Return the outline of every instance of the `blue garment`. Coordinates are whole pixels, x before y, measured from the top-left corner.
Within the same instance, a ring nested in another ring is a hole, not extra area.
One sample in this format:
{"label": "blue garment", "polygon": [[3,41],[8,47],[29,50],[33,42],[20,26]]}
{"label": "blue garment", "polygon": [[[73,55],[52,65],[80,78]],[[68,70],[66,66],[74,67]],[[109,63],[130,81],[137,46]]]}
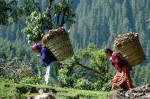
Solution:
{"label": "blue garment", "polygon": [[45,66],[48,66],[51,62],[56,61],[56,58],[55,57],[49,49],[45,47],[44,47],[42,48],[41,49],[41,58]]}
{"label": "blue garment", "polygon": [[47,67],[45,77],[46,85],[53,86],[54,85],[61,86],[61,84],[57,78],[58,74],[59,76],[58,68],[60,64],[58,63],[60,62],[55,61],[53,62],[51,62],[50,65],[47,66],[46,69]]}

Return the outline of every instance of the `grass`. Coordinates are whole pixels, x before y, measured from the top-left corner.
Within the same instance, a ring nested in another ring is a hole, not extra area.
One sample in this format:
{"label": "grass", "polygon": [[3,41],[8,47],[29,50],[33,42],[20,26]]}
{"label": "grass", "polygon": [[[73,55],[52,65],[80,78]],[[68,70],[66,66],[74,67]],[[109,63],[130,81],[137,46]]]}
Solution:
{"label": "grass", "polygon": [[46,89],[50,91],[48,93],[53,96],[58,98],[59,99],[106,99],[111,96],[111,95],[117,93],[115,92],[109,92],[97,91],[81,90],[68,88],[52,87],[48,86],[34,85],[18,84],[16,84],[10,81],[5,81],[1,80],[0,83],[0,99],[26,99],[28,97],[34,96],[38,94],[39,94],[38,91],[40,89]]}

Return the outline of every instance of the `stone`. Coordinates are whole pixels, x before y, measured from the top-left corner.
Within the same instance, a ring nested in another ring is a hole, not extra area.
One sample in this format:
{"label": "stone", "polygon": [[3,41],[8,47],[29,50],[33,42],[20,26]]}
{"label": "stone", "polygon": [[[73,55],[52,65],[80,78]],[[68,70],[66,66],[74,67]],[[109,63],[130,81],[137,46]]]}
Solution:
{"label": "stone", "polygon": [[56,99],[54,96],[44,93],[36,96],[35,96],[27,98],[28,99]]}

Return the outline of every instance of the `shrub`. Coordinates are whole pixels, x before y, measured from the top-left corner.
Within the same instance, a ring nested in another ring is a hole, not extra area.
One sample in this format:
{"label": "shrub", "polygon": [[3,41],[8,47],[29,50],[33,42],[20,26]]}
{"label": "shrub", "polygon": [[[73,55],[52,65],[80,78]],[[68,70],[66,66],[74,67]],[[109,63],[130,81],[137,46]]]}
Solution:
{"label": "shrub", "polygon": [[93,87],[92,83],[85,79],[81,78],[79,79],[78,79],[74,86],[74,88],[85,90],[92,90],[93,88]]}
{"label": "shrub", "polygon": [[43,79],[39,77],[25,77],[27,78],[23,78],[18,82],[21,84],[29,84],[40,85],[44,85],[44,79]]}
{"label": "shrub", "polygon": [[31,65],[29,62],[22,62],[21,60],[17,59],[13,59],[9,61],[7,60],[6,60],[0,63],[0,68],[1,66],[0,72],[1,72],[0,76],[10,79],[14,79],[15,82],[16,80],[16,82],[22,78],[27,77],[31,77],[32,76],[32,72]]}
{"label": "shrub", "polygon": [[60,72],[59,79],[64,86],[66,87],[70,87],[79,89],[90,90],[102,90],[106,91],[110,90],[111,86],[110,86],[112,79],[113,76],[109,73],[108,72],[108,65],[107,60],[103,52],[103,50],[99,49],[97,49],[92,43],[87,49],[81,50],[79,51],[77,55],[75,55],[71,58],[64,62],[63,67],[59,72]]}

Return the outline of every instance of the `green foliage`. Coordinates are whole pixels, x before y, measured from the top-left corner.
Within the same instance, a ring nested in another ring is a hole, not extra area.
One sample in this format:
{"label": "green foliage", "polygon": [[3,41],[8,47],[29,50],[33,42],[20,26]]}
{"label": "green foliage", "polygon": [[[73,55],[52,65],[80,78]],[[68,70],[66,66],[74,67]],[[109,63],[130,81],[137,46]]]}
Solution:
{"label": "green foliage", "polygon": [[92,83],[85,79],[81,79],[83,78],[79,79],[78,79],[76,83],[75,88],[81,89],[84,90],[92,90],[93,88],[92,87]]}
{"label": "green foliage", "polygon": [[32,11],[37,10],[35,9],[39,9],[37,7],[38,3],[36,2],[33,1],[35,0],[22,0],[22,5],[18,5],[20,4],[20,1],[18,0],[1,0],[0,3],[1,4],[0,9],[0,25],[9,25],[15,22],[18,22],[19,19],[21,19],[21,17],[30,15]]}
{"label": "green foliage", "polygon": [[72,87],[73,89],[74,85],[74,84],[79,77],[76,75],[71,76],[67,76],[68,70],[69,69],[66,68],[59,70],[59,77],[58,78],[59,80],[62,84],[63,85],[66,87]]}
{"label": "green foliage", "polygon": [[27,34],[28,43],[31,44],[29,43],[38,42],[41,40],[45,33],[45,30],[49,28],[50,27],[46,25],[49,24],[51,27],[52,23],[51,19],[45,11],[44,15],[41,15],[43,14],[36,11],[35,11],[31,13],[31,15],[26,18],[26,25],[28,25],[24,28],[23,32]]}
{"label": "green foliage", "polygon": [[100,49],[97,49],[94,44],[89,44],[88,48],[86,49],[88,50],[80,50],[80,52],[77,52],[80,54],[76,57],[80,59],[77,60],[80,60],[81,63],[85,63],[85,65],[88,65],[97,70],[101,73],[106,73],[107,71],[108,62],[106,56],[104,54],[104,50]]}
{"label": "green foliage", "polygon": [[27,84],[40,85],[44,85],[44,80],[40,77],[35,77],[37,76],[33,77],[26,77],[21,79],[18,83],[21,84]]}
{"label": "green foliage", "polygon": [[16,92],[16,90],[15,85],[9,85],[11,84],[15,83],[14,82],[10,80],[6,79],[0,79],[0,95],[1,99],[11,99],[20,98],[16,96],[20,95]]}
{"label": "green foliage", "polygon": [[[107,71],[107,61],[105,56],[103,52],[103,50],[98,49],[97,50],[93,44],[90,44],[88,48],[84,50],[80,50],[77,55],[68,60],[64,63],[64,68],[63,68],[58,72],[60,72],[59,77],[59,79],[64,86],[67,87],[75,88],[79,89],[90,90],[103,90],[107,91],[110,90],[110,84],[112,79],[112,75]],[[87,63],[85,67],[83,64],[85,63],[83,62]],[[81,63],[82,61],[82,65]]]}
{"label": "green foliage", "polygon": [[[15,15],[20,9],[18,7],[18,11],[16,7],[17,5],[17,1],[16,0],[12,0],[8,1],[9,0],[5,1],[7,0],[1,0],[0,3],[1,4],[0,9],[0,25],[3,25],[1,24],[7,25],[12,22],[16,22],[16,21],[18,17]],[[11,21],[11,22],[8,21],[12,20]]]}
{"label": "green foliage", "polygon": [[[106,99],[110,96],[116,93],[117,92],[111,92],[95,91],[81,90],[65,88],[55,87],[43,86],[27,84],[15,84],[13,81],[5,79],[0,79],[0,95],[1,99],[27,99],[28,97],[35,96],[37,95],[40,89],[43,90],[49,91],[51,95],[57,98],[66,99]],[[53,91],[55,92],[57,93],[53,93]]]}
{"label": "green foliage", "polygon": [[[54,8],[55,13],[54,11],[55,15],[56,18],[55,18],[57,21],[57,25],[59,26],[63,26],[64,23],[66,23],[70,25],[71,25],[76,22],[74,21],[75,15],[73,11],[72,10],[72,6],[70,2],[66,0],[60,0],[60,3],[54,5],[55,10]],[[60,20],[60,16],[62,15],[63,20]],[[58,22],[61,21],[61,23]]]}
{"label": "green foliage", "polygon": [[[48,8],[49,10],[44,12],[39,11],[35,11],[31,13],[31,15],[26,18],[26,26],[23,30],[23,32],[27,34],[27,39],[29,44],[36,42],[42,41],[41,40],[45,33],[46,32],[50,29],[53,29],[54,28],[63,26],[65,24],[69,24],[71,26],[75,21],[74,22],[75,15],[72,11],[72,6],[70,2],[66,0],[60,0],[60,2],[58,3],[56,3],[52,0],[50,4],[48,4]],[[50,7],[51,7],[50,10],[49,7]],[[55,4],[52,4],[53,3]]]}

